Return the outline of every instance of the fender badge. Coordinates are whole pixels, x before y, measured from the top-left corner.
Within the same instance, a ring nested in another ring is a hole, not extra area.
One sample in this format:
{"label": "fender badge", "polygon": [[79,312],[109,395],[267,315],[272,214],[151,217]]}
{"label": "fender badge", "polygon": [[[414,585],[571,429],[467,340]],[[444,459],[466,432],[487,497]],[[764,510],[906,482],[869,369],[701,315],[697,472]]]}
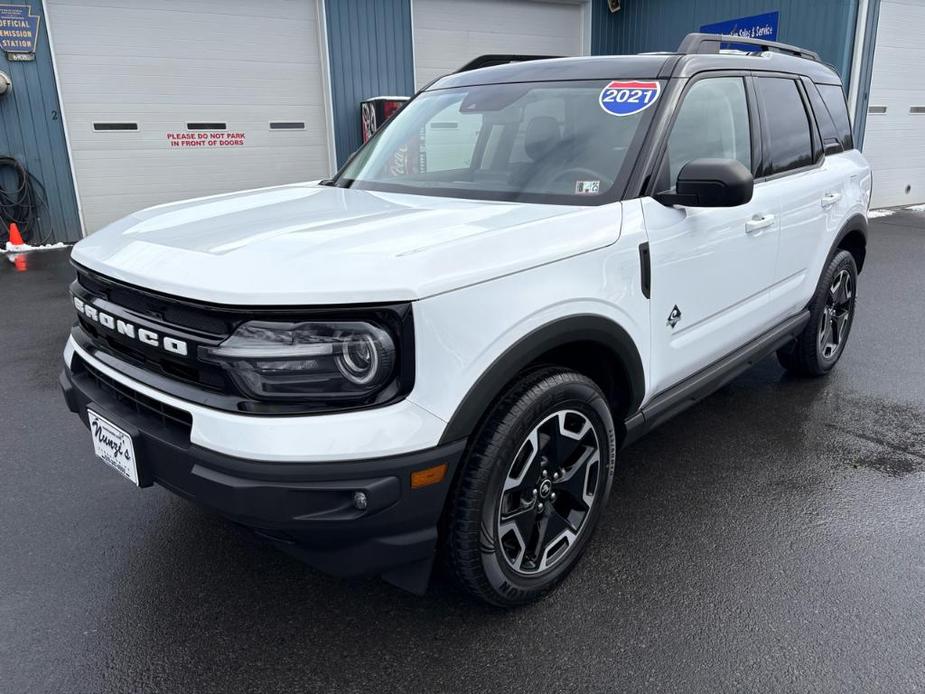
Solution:
{"label": "fender badge", "polygon": [[667,325],[673,329],[676,325],[681,319],[682,315],[680,310],[676,304],[671,311],[667,320]]}

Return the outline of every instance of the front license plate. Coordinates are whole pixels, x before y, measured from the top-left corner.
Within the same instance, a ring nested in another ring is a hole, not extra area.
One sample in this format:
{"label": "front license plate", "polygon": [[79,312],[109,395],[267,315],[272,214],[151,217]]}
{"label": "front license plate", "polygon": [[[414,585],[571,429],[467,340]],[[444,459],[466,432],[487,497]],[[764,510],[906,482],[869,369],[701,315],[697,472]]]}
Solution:
{"label": "front license plate", "polygon": [[137,466],[131,435],[88,408],[87,412],[95,455],[135,484],[139,485]]}

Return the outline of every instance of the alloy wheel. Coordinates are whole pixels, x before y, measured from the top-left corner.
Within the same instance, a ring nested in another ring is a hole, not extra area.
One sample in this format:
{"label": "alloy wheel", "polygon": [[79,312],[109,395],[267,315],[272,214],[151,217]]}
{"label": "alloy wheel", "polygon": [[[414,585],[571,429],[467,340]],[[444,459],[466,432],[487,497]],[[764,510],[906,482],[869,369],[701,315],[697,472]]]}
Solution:
{"label": "alloy wheel", "polygon": [[579,536],[585,527],[598,493],[601,465],[601,449],[596,430],[587,416],[575,410],[561,410],[546,417],[529,433],[512,462],[503,483],[497,518],[497,537],[502,554],[510,570],[522,575],[540,574],[558,564],[576,544]]}
{"label": "alloy wheel", "polygon": [[821,316],[818,335],[819,351],[824,359],[829,360],[835,358],[845,342],[849,330],[852,310],[853,291],[851,274],[845,269],[841,269],[834,277],[826,297],[826,303]]}

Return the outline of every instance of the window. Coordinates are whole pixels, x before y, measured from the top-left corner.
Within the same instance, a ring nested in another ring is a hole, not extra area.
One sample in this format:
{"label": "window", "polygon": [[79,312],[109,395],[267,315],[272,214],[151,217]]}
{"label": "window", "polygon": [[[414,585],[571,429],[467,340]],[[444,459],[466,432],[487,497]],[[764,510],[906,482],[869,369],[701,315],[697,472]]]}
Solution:
{"label": "window", "polygon": [[477,114],[464,114],[459,112],[458,104],[451,104],[433,116],[423,129],[423,136],[420,141],[421,159],[425,172],[435,172],[468,169],[472,163],[483,119]]}
{"label": "window", "polygon": [[809,119],[795,79],[762,77],[756,80],[759,94],[763,105],[763,112],[766,116],[762,122],[768,148],[765,159],[769,166],[768,175],[773,175],[810,165],[814,162],[812,139]]}
{"label": "window", "polygon": [[427,91],[414,98],[354,157],[332,183],[337,186],[379,191],[468,198],[563,204],[600,204],[620,177],[625,177],[633,158],[626,156],[631,147],[638,147],[655,109],[647,109],[618,118],[601,107],[600,100],[606,81],[575,81],[479,85]]}
{"label": "window", "polygon": [[528,163],[532,161],[526,150],[527,134],[528,127],[537,119],[547,123],[549,128],[561,131],[565,122],[565,114],[566,110],[564,98],[554,95],[539,93],[540,98],[525,105],[524,110],[524,117],[517,131],[513,144],[513,149],[510,158],[512,162]]}
{"label": "window", "polygon": [[666,158],[662,171],[661,189],[666,189],[674,186],[681,168],[690,161],[701,158],[718,158],[739,160],[747,169],[752,170],[750,124],[744,83],[741,77],[706,78],[694,83],[685,95],[668,140]]}
{"label": "window", "polygon": [[852,130],[845,97],[843,90],[840,85],[817,85],[837,130],[844,151],[854,149]]}
{"label": "window", "polygon": [[830,153],[844,151],[841,138],[827,107],[820,94],[817,86],[805,77],[803,82],[826,152]]}

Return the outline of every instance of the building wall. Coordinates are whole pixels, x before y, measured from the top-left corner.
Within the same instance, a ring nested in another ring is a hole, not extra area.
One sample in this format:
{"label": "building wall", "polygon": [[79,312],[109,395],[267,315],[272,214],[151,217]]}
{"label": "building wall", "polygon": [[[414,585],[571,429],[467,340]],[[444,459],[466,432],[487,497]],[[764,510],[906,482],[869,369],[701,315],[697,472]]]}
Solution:
{"label": "building wall", "polygon": [[606,0],[594,0],[592,24],[592,54],[628,54],[647,51],[674,51],[687,33],[698,31],[701,25],[747,16],[776,11],[780,11],[778,40],[817,51],[824,61],[835,66],[847,85],[849,77],[858,0],[625,0],[619,13],[610,13]]}
{"label": "building wall", "polygon": [[[26,240],[31,242],[48,241],[75,241],[81,238],[81,229],[57,92],[45,19],[41,2],[34,0],[25,4],[31,5],[31,14],[41,16],[35,60],[30,62],[8,62],[4,52],[0,51],[0,70],[10,75],[13,90],[0,98],[0,156],[11,156],[24,164],[44,188],[45,203],[39,210],[39,225]],[[9,192],[17,183],[16,176],[8,168],[0,171],[0,184]],[[6,239],[5,233],[0,232],[0,238]]]}
{"label": "building wall", "polygon": [[325,6],[336,156],[338,167],[361,145],[360,101],[371,97],[393,95],[411,95],[415,92],[411,32],[411,0],[325,0]]}

